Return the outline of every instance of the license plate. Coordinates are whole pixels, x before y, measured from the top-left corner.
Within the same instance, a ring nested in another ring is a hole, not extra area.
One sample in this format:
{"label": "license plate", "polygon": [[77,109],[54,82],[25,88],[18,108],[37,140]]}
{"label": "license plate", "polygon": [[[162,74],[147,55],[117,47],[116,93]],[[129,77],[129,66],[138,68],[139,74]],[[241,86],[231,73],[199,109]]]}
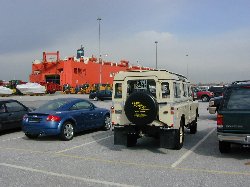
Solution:
{"label": "license plate", "polygon": [[39,123],[41,121],[40,118],[29,118],[29,122],[30,122],[33,123],[31,122],[35,123]]}

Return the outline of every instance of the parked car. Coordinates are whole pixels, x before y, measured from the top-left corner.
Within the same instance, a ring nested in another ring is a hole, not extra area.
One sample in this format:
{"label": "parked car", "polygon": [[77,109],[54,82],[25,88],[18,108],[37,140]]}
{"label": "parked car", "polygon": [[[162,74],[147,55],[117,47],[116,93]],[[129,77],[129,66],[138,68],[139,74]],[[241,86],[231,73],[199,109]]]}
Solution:
{"label": "parked car", "polygon": [[89,99],[98,100],[102,100],[100,101],[107,100],[111,100],[112,98],[112,91],[110,90],[99,90],[101,91],[91,92],[89,95]]}
{"label": "parked car", "polygon": [[74,98],[61,98],[50,101],[32,112],[26,114],[23,119],[23,123],[22,128],[25,134],[29,138],[36,138],[40,135],[56,135],[60,136],[62,140],[69,140],[73,139],[75,133],[81,131],[89,129],[102,128],[106,130],[110,129],[111,125],[110,118],[110,113],[108,109],[101,108],[97,107],[89,101],[84,99]]}
{"label": "parked car", "polygon": [[229,152],[231,148],[231,144],[235,144],[250,145],[250,127],[249,123],[250,119],[250,81],[238,81],[227,87],[223,95],[223,98],[219,109],[217,115],[217,132],[219,143],[219,149],[221,153],[225,153]]}
{"label": "parked car", "polygon": [[196,96],[198,100],[202,100],[202,102],[207,102],[212,98],[214,97],[214,93],[209,91],[199,91],[199,89],[196,93]]}
{"label": "parked car", "polygon": [[214,97],[218,97],[223,95],[224,89],[226,87],[222,86],[212,86],[207,90],[214,93]]}
{"label": "parked car", "polygon": [[215,97],[210,99],[209,101],[209,105],[207,109],[208,110],[210,114],[215,114],[218,110],[221,102],[223,98],[223,96],[218,96],[220,97]]}
{"label": "parked car", "polygon": [[10,129],[21,128],[22,120],[24,115],[32,110],[29,108],[16,100],[9,99],[7,100],[0,100],[0,130],[5,130]]}

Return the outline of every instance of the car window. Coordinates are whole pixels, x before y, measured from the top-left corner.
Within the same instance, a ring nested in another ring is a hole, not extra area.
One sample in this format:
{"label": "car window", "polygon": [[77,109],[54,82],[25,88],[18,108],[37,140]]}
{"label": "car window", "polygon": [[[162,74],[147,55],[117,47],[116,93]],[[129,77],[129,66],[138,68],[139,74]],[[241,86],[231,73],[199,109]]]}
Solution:
{"label": "car window", "polygon": [[162,98],[169,98],[170,97],[170,93],[169,84],[168,82],[164,82],[161,84],[162,92]]}
{"label": "car window", "polygon": [[229,98],[227,103],[225,107],[226,108],[229,110],[246,110],[246,109],[250,110],[250,89],[248,88],[246,89],[234,89],[232,90]]}
{"label": "car window", "polygon": [[155,98],[156,94],[156,84],[155,80],[151,79],[143,79],[139,80],[130,80],[127,82],[128,86],[128,91],[127,89],[128,95],[129,95],[134,92],[146,92],[151,93]]}
{"label": "car window", "polygon": [[114,98],[122,98],[122,83],[116,83],[115,86],[115,93]]}
{"label": "car window", "polygon": [[181,94],[180,83],[178,83],[174,82],[173,87],[174,85],[174,97],[176,98],[180,98],[181,96]]}
{"label": "car window", "polygon": [[72,110],[78,110],[77,106],[75,105],[74,105],[69,109]]}
{"label": "car window", "polygon": [[182,84],[183,92],[183,96],[186,97],[188,96],[187,84]]}
{"label": "car window", "polygon": [[16,102],[9,102],[5,103],[5,104],[8,112],[12,112],[25,111],[25,108],[20,104]]}
{"label": "car window", "polygon": [[77,109],[77,110],[86,109],[90,109],[92,105],[90,105],[92,104],[86,101],[82,101],[75,104],[75,105]]}
{"label": "car window", "polygon": [[40,110],[51,110],[53,111],[58,109],[62,106],[67,103],[67,101],[59,100],[53,100],[55,101],[50,101],[47,103],[38,108]]}
{"label": "car window", "polygon": [[4,104],[3,103],[0,107],[0,113],[2,113],[6,112]]}

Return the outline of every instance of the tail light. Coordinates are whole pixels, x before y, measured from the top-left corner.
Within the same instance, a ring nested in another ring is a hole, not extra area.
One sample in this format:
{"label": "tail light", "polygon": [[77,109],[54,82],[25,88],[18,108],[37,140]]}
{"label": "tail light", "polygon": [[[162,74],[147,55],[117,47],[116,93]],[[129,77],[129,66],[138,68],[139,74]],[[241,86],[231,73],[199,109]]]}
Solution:
{"label": "tail light", "polygon": [[222,126],[223,128],[223,115],[219,114],[217,116],[217,127],[221,128]]}
{"label": "tail light", "polygon": [[58,122],[62,119],[58,116],[52,115],[49,115],[46,120],[49,121],[53,121]]}
{"label": "tail light", "polygon": [[112,106],[111,109],[111,113],[114,113],[114,106]]}
{"label": "tail light", "polygon": [[171,113],[173,116],[175,108],[173,107],[171,107]]}

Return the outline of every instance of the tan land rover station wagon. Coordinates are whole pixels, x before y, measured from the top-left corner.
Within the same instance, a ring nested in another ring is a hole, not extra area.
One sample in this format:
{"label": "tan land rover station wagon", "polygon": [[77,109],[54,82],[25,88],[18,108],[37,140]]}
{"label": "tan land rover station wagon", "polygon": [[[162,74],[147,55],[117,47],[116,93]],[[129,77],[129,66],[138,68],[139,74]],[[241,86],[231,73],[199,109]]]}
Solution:
{"label": "tan land rover station wagon", "polygon": [[190,82],[184,76],[165,70],[137,70],[135,71],[121,72],[115,75],[113,85],[113,93],[112,97],[113,105],[111,109],[112,114],[111,117],[114,133],[114,144],[122,145],[133,146],[137,143],[137,139],[144,136],[154,137],[159,139],[160,147],[166,148],[181,149],[184,141],[184,127],[190,129],[190,134],[195,134],[197,131],[198,103],[197,101],[193,101]]}

